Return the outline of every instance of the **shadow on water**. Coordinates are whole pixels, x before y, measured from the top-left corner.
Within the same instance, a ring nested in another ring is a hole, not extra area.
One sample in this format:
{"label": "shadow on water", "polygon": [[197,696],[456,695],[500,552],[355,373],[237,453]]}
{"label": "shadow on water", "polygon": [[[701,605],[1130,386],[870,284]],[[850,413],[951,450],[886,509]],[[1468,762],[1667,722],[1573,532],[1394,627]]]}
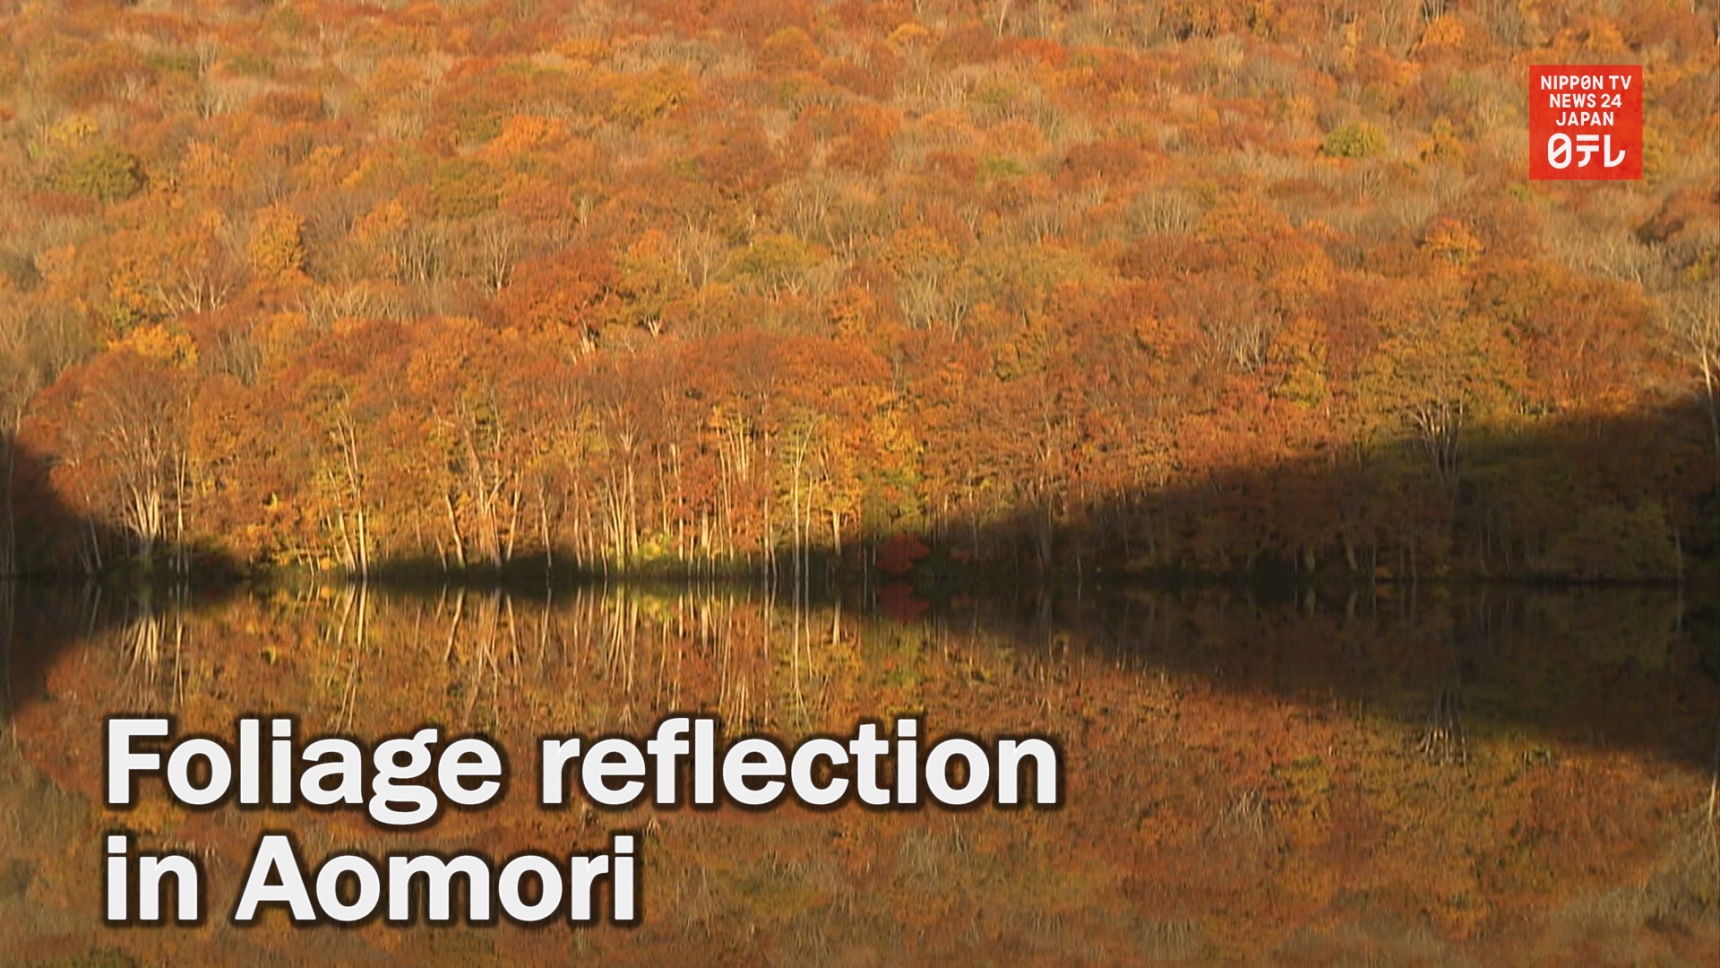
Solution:
{"label": "shadow on water", "polygon": [[1004,609],[976,601],[937,616],[940,625],[1003,628],[1026,648],[1050,652],[1075,644],[1122,667],[1169,675],[1243,698],[1380,714],[1399,723],[1421,753],[1434,760],[1462,759],[1469,741],[1514,734],[1544,745],[1614,749],[1706,768],[1715,764],[1720,716],[1720,627],[1691,610],[1678,589],[1453,585],[1428,587],[1380,586],[1323,594],[1316,589],[1207,588],[1179,592],[1053,593]]}
{"label": "shadow on water", "polygon": [[[1091,692],[1130,702],[1137,683],[1168,683],[1243,707],[1278,706],[1378,723],[1402,736],[1404,753],[1441,763],[1464,762],[1473,745],[1504,739],[1543,748],[1614,751],[1707,771],[1714,762],[1720,711],[1720,652],[1713,627],[1693,624],[1677,590],[1655,588],[1380,588],[1338,596],[1230,587],[1045,594],[1027,600],[959,599],[892,616],[840,601],[808,605],[739,586],[692,588],[591,587],[533,595],[454,586],[425,593],[344,583],[206,597],[105,598],[91,587],[57,589],[24,612],[19,641],[57,643],[61,666],[14,665],[10,684],[21,712],[39,698],[54,718],[92,718],[116,710],[291,710],[316,727],[378,735],[424,721],[505,732],[535,721],[544,727],[642,729],[671,711],[714,711],[736,727],[793,735],[895,710],[925,712],[941,730],[999,731],[1068,723],[1068,709],[1030,711]],[[974,692],[998,695],[1018,710],[993,722],[970,721]]]}

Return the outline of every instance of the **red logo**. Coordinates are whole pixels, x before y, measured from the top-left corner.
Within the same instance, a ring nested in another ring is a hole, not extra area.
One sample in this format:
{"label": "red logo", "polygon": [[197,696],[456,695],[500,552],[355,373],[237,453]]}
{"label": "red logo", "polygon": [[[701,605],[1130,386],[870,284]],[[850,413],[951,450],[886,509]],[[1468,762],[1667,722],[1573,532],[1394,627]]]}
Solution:
{"label": "red logo", "polygon": [[1530,178],[1537,180],[1625,180],[1642,178],[1642,69],[1640,65],[1532,65],[1529,85]]}

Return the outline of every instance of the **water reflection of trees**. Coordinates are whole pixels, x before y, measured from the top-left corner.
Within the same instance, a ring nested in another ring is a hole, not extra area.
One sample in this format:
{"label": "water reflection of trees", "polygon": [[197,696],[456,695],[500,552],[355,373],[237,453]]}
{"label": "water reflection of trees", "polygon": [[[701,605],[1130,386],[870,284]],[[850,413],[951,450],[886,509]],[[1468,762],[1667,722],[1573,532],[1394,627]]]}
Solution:
{"label": "water reflection of trees", "polygon": [[[305,734],[340,730],[374,738],[434,721],[448,732],[487,731],[512,755],[516,781],[528,789],[533,739],[551,733],[645,732],[667,710],[710,710],[735,730],[847,730],[858,717],[923,712],[930,732],[1047,730],[1063,739],[1072,798],[1059,813],[806,813],[541,811],[523,788],[495,810],[453,815],[412,836],[415,845],[509,853],[632,825],[650,837],[654,919],[637,935],[655,944],[734,948],[765,942],[813,961],[853,950],[889,951],[891,960],[958,961],[962,930],[1020,960],[1074,961],[1095,936],[1125,961],[1245,950],[1267,931],[1277,944],[1316,923],[1315,946],[1370,925],[1392,937],[1454,944],[1422,960],[1462,961],[1457,945],[1474,942],[1493,956],[1519,926],[1563,952],[1588,935],[1706,940],[1712,932],[1712,868],[1719,845],[1708,799],[1715,746],[1716,683],[1703,669],[1705,627],[1670,593],[1654,590],[1423,589],[1411,595],[1210,588],[946,603],[901,622],[839,602],[808,603],[733,586],[538,590],[451,588],[416,595],[357,584],[284,588],[212,599],[177,593],[135,598],[87,589],[19,597],[16,643],[55,633],[68,643],[18,691],[30,699],[12,721],[18,764],[49,778],[67,797],[15,794],[7,815],[51,816],[100,802],[100,717],[115,710],[174,712],[182,730],[224,735],[238,713],[296,712]],[[307,834],[308,850],[396,847],[348,815],[151,810],[130,816],[162,839],[210,850],[212,876],[236,876],[260,826],[289,822]],[[60,871],[81,826],[17,849],[58,885],[83,885],[85,865]],[[358,961],[364,932],[340,935],[338,961]],[[516,938],[506,928],[478,935],[528,947],[555,934]]]}
{"label": "water reflection of trees", "polygon": [[[347,731],[403,728],[425,718],[462,730],[643,729],[661,715],[687,709],[715,712],[734,728],[802,731],[840,727],[852,717],[931,708],[966,682],[992,683],[1051,702],[1052,685],[1097,677],[1155,674],[1247,697],[1343,705],[1401,723],[1409,749],[1432,761],[1463,764],[1476,737],[1517,730],[1560,742],[1622,747],[1706,766],[1710,758],[1720,694],[1712,670],[1713,631],[1689,617],[1678,594],[1659,590],[1448,589],[1338,595],[1229,588],[958,602],[901,623],[833,601],[813,602],[738,586],[517,590],[450,587],[419,595],[350,584],[286,589],[201,604],[183,590],[130,599],[93,588],[60,603],[59,622],[111,643],[113,690],[102,703],[168,708],[214,699],[237,710],[292,709],[317,727]],[[946,728],[983,728],[991,724],[945,723]]]}

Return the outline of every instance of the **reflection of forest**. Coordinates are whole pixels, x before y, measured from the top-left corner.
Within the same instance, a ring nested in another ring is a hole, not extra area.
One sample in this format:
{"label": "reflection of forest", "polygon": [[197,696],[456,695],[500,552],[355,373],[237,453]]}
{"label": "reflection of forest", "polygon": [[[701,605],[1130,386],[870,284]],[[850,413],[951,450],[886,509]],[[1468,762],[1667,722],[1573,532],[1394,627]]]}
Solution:
{"label": "reflection of forest", "polygon": [[[1714,827],[1705,817],[1720,698],[1713,630],[1672,591],[1445,589],[1340,595],[1213,589],[925,605],[907,597],[895,619],[835,601],[810,606],[733,587],[560,591],[451,588],[412,595],[355,585],[309,586],[219,598],[169,594],[145,602],[69,586],[22,595],[10,654],[15,752],[6,752],[13,839],[26,889],[7,903],[96,909],[94,893],[66,868],[74,844],[96,842],[101,754],[95,725],[108,711],[172,711],[184,730],[226,735],[240,712],[294,711],[309,730],[380,736],[425,722],[495,735],[527,777],[534,737],[553,731],[641,733],[669,710],[715,710],[731,729],[791,735],[848,728],[859,717],[923,712],[931,733],[1048,730],[1064,741],[1071,801],[1060,813],[805,814],[539,813],[523,777],[497,810],[453,817],[414,835],[380,835],[354,814],[191,814],[153,805],[123,819],[146,839],[195,844],[212,858],[213,897],[228,899],[257,830],[295,826],[313,856],[340,847],[514,850],[588,843],[617,826],[648,828],[646,926],[635,936],[582,935],[581,943],[628,963],[719,946],[831,961],[864,949],[900,958],[1076,959],[1378,956],[1442,961],[1577,957],[1596,943],[1692,962],[1715,944]],[[567,937],[500,930],[463,940],[485,955],[555,951]],[[319,937],[301,955],[342,961],[375,955],[383,930]],[[57,950],[52,919],[18,937],[25,950]],[[208,931],[144,944],[183,954],[214,940]],[[416,933],[405,944],[432,961],[453,956]],[[289,939],[268,929],[243,936],[264,952]],[[54,657],[33,662],[33,652],[58,639]]]}

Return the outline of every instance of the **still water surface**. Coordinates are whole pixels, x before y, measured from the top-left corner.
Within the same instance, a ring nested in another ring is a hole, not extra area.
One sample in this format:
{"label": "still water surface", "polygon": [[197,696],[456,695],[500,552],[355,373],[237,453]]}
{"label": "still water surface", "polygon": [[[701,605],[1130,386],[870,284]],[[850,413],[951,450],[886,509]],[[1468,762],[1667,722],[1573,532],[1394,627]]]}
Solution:
{"label": "still water surface", "polygon": [[[1045,595],[928,607],[906,595],[808,604],[738,588],[381,591],[344,585],[132,598],[93,588],[5,587],[7,734],[0,746],[0,949],[7,964],[476,964],[602,956],[616,963],[1398,964],[1601,963],[1710,964],[1720,945],[1720,880],[1712,784],[1720,721],[1720,645],[1676,591],[1465,588],[1281,594],[1229,589]],[[929,734],[1051,732],[1066,756],[1067,805],[1058,811],[655,811],[539,810],[534,804],[534,738],[547,734],[643,733],[670,711],[714,711],[732,732],[849,734],[858,719],[922,715]],[[230,737],[238,714],[294,713],[305,733],[346,732],[369,740],[434,722],[450,733],[485,731],[509,752],[519,773],[503,804],[404,833],[371,827],[360,812],[183,811],[146,782],[139,810],[110,814],[101,800],[102,718],[120,711],[172,713],[183,731]],[[258,928],[235,929],[227,918],[260,833],[290,828],[312,864],[330,852],[600,850],[612,829],[640,829],[645,923],[641,928],[292,928],[279,913]],[[130,830],[145,849],[188,849],[205,861],[210,918],[192,929],[101,928],[101,834]]]}

